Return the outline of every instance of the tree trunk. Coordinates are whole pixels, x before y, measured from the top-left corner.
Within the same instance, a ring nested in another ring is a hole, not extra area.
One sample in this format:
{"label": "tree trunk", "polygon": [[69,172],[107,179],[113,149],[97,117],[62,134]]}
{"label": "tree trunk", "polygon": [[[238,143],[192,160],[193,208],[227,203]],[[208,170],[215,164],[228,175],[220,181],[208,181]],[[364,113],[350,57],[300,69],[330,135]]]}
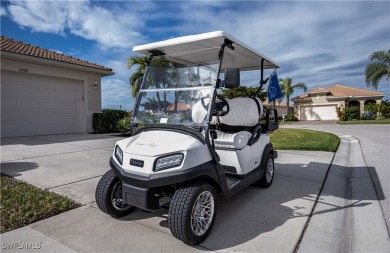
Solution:
{"label": "tree trunk", "polygon": [[166,95],[165,90],[163,94],[164,100],[164,104],[163,105],[164,109],[164,113],[167,114],[167,106]]}
{"label": "tree trunk", "polygon": [[289,107],[290,93],[288,92],[286,92],[286,97],[287,111],[287,117],[290,113]]}
{"label": "tree trunk", "polygon": [[160,108],[161,102],[159,93],[157,90],[157,94],[156,94],[158,102],[157,101],[158,105],[157,103],[158,109],[158,113],[162,112],[161,111],[161,106]]}
{"label": "tree trunk", "polygon": [[175,115],[177,113],[177,109],[178,97],[177,91],[175,91],[175,98],[174,111]]}

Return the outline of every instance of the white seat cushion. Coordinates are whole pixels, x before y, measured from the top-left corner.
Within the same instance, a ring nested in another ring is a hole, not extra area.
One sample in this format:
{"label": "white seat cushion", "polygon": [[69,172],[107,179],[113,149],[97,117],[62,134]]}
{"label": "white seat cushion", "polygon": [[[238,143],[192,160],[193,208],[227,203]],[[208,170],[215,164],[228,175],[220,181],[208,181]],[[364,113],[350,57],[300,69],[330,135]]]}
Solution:
{"label": "white seat cushion", "polygon": [[253,126],[258,123],[259,119],[263,112],[263,107],[262,103],[260,99],[256,98],[256,102],[253,98],[248,98],[238,97],[240,98],[227,99],[230,109],[228,114],[224,116],[219,116],[218,119],[214,116],[212,120],[211,124],[215,124],[219,123],[231,126]]}
{"label": "white seat cushion", "polygon": [[246,131],[242,131],[235,133],[227,133],[216,130],[217,135],[217,139],[214,140],[215,146],[217,148],[226,148],[240,150],[247,146],[249,140],[252,134],[251,133]]}

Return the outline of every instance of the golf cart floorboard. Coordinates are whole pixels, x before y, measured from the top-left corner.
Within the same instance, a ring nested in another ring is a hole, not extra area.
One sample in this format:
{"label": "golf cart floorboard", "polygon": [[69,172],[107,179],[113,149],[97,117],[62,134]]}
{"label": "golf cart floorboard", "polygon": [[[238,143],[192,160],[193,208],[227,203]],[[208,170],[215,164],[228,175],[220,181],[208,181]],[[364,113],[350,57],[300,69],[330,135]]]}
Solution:
{"label": "golf cart floorboard", "polygon": [[260,174],[258,169],[256,169],[244,175],[230,174],[232,173],[225,173],[226,181],[229,194],[230,197],[233,196],[242,190],[248,187],[260,179]]}
{"label": "golf cart floorboard", "polygon": [[227,185],[228,189],[232,189],[230,188],[235,187],[233,186],[239,182],[240,181],[236,178],[230,177],[227,175],[226,174]]}

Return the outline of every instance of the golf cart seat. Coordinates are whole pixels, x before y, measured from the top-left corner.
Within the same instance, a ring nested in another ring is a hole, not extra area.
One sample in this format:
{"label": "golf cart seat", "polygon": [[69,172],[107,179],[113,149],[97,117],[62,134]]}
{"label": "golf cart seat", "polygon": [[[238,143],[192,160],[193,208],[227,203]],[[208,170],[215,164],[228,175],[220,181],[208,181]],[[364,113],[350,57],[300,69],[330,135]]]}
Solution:
{"label": "golf cart seat", "polygon": [[263,106],[261,100],[257,98],[246,98],[241,97],[228,100],[230,109],[228,114],[224,116],[214,116],[211,125],[215,126],[216,138],[214,141],[216,149],[229,149],[240,150],[244,148],[248,145],[251,145],[259,139],[261,131],[261,127],[258,123],[260,118],[263,113]]}

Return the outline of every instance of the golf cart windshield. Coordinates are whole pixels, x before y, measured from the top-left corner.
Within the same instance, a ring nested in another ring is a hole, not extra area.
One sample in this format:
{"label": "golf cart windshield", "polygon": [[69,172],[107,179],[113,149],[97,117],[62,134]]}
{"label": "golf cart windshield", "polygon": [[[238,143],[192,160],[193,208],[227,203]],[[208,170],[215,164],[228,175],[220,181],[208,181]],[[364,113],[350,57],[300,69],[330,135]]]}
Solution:
{"label": "golf cart windshield", "polygon": [[[180,59],[173,56],[163,56],[153,57],[149,65],[143,80],[142,86],[139,93],[136,109],[134,115],[133,122],[140,124],[148,124],[157,125],[161,124],[168,125],[180,125],[192,127],[201,126],[205,126],[208,116],[210,102],[216,83],[219,64],[215,50],[209,50],[213,52],[201,52],[208,55],[209,59],[211,54],[215,60],[213,61],[199,63],[199,61],[193,61],[190,53],[187,58],[180,54]],[[196,55],[199,57],[199,51]]]}

